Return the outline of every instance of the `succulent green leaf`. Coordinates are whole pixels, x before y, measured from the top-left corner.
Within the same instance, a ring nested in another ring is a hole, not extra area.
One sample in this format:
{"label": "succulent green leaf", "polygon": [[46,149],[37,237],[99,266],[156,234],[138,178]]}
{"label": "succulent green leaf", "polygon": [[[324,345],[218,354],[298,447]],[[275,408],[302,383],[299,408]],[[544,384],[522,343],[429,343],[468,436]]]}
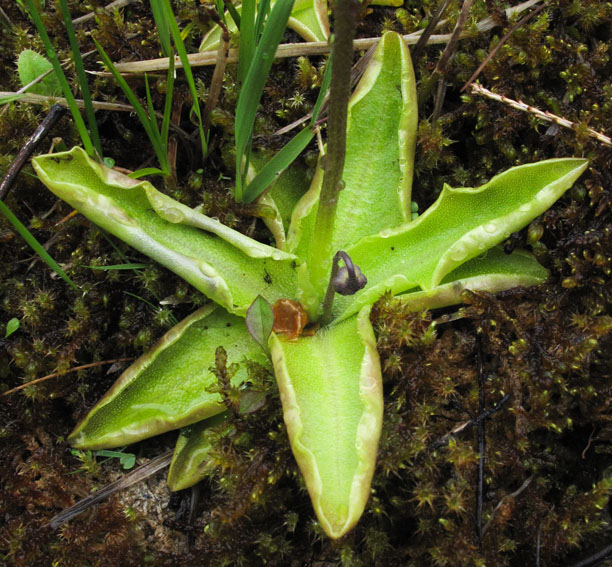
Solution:
{"label": "succulent green leaf", "polygon": [[[368,278],[368,286],[352,297],[352,303],[341,312],[343,318],[356,312],[364,305],[371,304],[387,290],[399,294],[416,287],[429,291],[457,267],[506,239],[512,233],[522,228],[548,208],[571,187],[588,165],[587,159],[564,158],[544,161],[512,168],[494,177],[488,183],[477,188],[452,188],[446,185],[434,204],[422,215],[412,222],[364,239],[345,250]],[[334,311],[337,317],[340,311]]]}
{"label": "succulent green leaf", "polygon": [[231,430],[231,426],[224,422],[228,414],[224,412],[181,429],[175,448],[167,479],[167,484],[172,491],[183,490],[196,484],[205,477],[206,473],[217,464],[209,459],[210,452],[219,439]]}
{"label": "succulent green leaf", "polygon": [[258,294],[273,302],[280,297],[293,297],[296,284],[296,257],[257,242],[194,210],[181,204],[158,191],[147,181],[138,182],[90,159],[81,148],[75,147],[69,152],[39,156],[32,160],[41,181],[56,194],[98,225],[175,272],[198,289],[230,311],[244,316],[248,307]]}
{"label": "succulent green leaf", "polygon": [[296,0],[287,26],[294,31],[304,39],[311,42],[322,41],[328,41],[330,33],[328,14],[328,5],[327,0]]}
{"label": "succulent green leaf", "polygon": [[275,373],[280,392],[284,418],[293,452],[305,480],[317,516],[325,532],[332,538],[339,538],[355,525],[362,513],[370,493],[370,484],[376,460],[377,447],[382,425],[383,402],[381,373],[375,338],[369,319],[369,305],[356,316],[333,326],[321,330],[312,337],[303,337],[293,342],[273,333],[270,342]]}
{"label": "succulent green leaf", "polygon": [[[143,355],[122,374],[112,387],[77,426],[68,439],[74,447],[90,449],[111,448],[131,443],[217,415],[224,410],[220,395],[212,390],[218,380],[210,368],[214,366],[216,348],[222,344],[228,356],[228,364],[238,363],[246,357],[266,365],[268,360],[260,347],[250,336],[243,319],[230,314],[211,304],[195,312],[165,334],[152,349]],[[236,386],[247,378],[246,369],[241,366],[233,378],[233,382]]]}
{"label": "succulent green leaf", "polygon": [[[329,22],[327,11],[327,0],[297,0],[293,7],[287,26],[307,41],[327,41],[330,35]],[[216,24],[203,38],[199,48],[200,52],[217,50],[221,37],[221,28]],[[230,14],[226,13],[225,18],[229,31],[232,35],[238,32],[238,28]],[[236,8],[238,14],[241,14],[241,6]],[[270,5],[271,7],[275,4],[271,1]]]}
{"label": "succulent green leaf", "polygon": [[[340,193],[335,220],[332,250],[339,250],[355,243],[361,238],[401,224],[411,219],[411,190],[417,123],[415,78],[407,46],[399,34],[387,33],[382,37],[370,63],[349,102],[348,112],[346,157],[343,176],[344,188]],[[319,169],[308,192],[296,206],[287,239],[287,250],[293,252],[317,265],[330,265],[330,258],[322,258],[310,248],[318,206],[318,201],[323,175]],[[312,282],[320,295],[324,293],[327,281]]]}
{"label": "succulent green leaf", "polygon": [[538,285],[544,282],[548,275],[548,271],[540,265],[534,256],[527,251],[517,250],[508,256],[500,247],[496,247],[462,265],[443,278],[440,284],[429,290],[419,290],[399,295],[398,299],[414,311],[439,308],[462,303],[462,293],[467,290],[495,293],[512,288]]}

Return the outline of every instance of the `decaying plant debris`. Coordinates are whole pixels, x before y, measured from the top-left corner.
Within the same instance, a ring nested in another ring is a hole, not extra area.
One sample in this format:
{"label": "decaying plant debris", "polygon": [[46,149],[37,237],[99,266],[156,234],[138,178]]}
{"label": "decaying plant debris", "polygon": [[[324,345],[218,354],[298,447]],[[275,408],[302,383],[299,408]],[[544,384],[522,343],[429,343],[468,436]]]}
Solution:
{"label": "decaying plant debris", "polygon": [[[513,33],[480,74],[480,84],[510,98],[556,114],[577,124],[576,131],[561,129],[503,104],[459,91],[491,49],[515,22],[504,19],[505,2],[474,2],[465,30],[474,32],[460,40],[443,76],[446,84],[438,121],[430,121],[440,89],[422,102],[414,199],[423,211],[435,198],[431,188],[479,184],[512,165],[553,157],[584,156],[592,160],[589,170],[564,198],[529,227],[507,240],[506,247],[529,247],[551,272],[549,282],[536,289],[517,289],[500,295],[470,294],[462,310],[408,315],[392,299],[379,301],[372,316],[383,361],[386,396],[385,421],[373,493],[359,527],[334,545],[320,534],[288,446],[272,378],[255,366],[251,370],[252,389],[268,393],[265,406],[256,412],[233,414],[234,433],[220,441],[212,457],[223,471],[205,480],[191,521],[189,491],[170,497],[157,478],[105,502],[55,531],[43,527],[53,515],[124,473],[115,460],[100,464],[74,458],[63,441],[77,419],[104,393],[124,364],[102,366],[58,377],[1,399],[2,462],[0,556],[7,565],[134,565],[208,564],[477,565],[570,565],[605,548],[610,540],[608,497],[611,489],[610,356],[611,150],[587,134],[587,128],[612,133],[610,40],[612,8],[598,1],[554,1]],[[133,357],[205,299],[154,263],[137,271],[101,271],[90,267],[147,260],[115,240],[111,244],[99,230],[48,194],[26,168],[5,203],[25,222],[83,291],[77,293],[50,272],[2,218],[0,237],[3,324],[15,316],[21,325],[0,348],[0,387],[5,390],[49,373],[96,361]],[[212,117],[213,143],[203,174],[182,153],[176,166],[181,182],[167,193],[244,232],[266,240],[266,230],[251,216],[253,209],[233,204],[225,174],[231,175],[232,119],[237,93],[230,66],[218,108]],[[257,126],[257,143],[272,150],[281,144],[271,133],[306,113],[316,97],[320,58],[277,63]],[[94,32],[113,60],[157,58],[159,46],[150,38],[151,17],[142,5],[133,5],[116,14],[101,14],[82,29]],[[98,115],[105,150],[125,167],[138,168],[151,150],[137,123],[129,116],[103,112]],[[14,102],[0,116],[0,163],[3,172],[46,113],[44,109]],[[400,9],[374,7],[357,32],[362,37],[376,36],[383,28],[409,33],[424,26],[438,2],[408,2]],[[1,40],[2,90],[14,90],[14,60],[24,47],[42,50],[17,6],[6,7]],[[424,47],[415,63],[418,79],[425,80],[435,69],[444,47]],[[143,462],[164,452],[174,441],[161,437],[135,447]],[[207,18],[186,4],[177,12],[182,21],[194,21],[193,50]],[[46,23],[61,49],[66,50],[60,18],[50,9]],[[79,141],[67,117],[53,130],[70,146]],[[450,2],[442,32],[452,33],[462,3]],[[119,95],[101,76],[93,82],[95,99]],[[470,23],[490,15],[499,26],[485,33],[470,29]],[[479,484],[479,440],[485,448],[483,482]],[[76,3],[70,7],[75,18],[86,11]],[[310,165],[317,148],[310,149],[304,161]],[[199,75],[207,86],[213,70]],[[467,422],[471,422],[452,437],[447,434]],[[484,422],[476,417],[497,408]]]}

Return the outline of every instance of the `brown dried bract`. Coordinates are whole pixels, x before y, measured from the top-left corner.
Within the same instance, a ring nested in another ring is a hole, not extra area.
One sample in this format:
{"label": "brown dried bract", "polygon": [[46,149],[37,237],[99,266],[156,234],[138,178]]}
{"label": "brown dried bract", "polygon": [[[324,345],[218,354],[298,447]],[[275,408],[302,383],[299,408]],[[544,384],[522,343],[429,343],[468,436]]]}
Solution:
{"label": "brown dried bract", "polygon": [[299,302],[289,299],[279,299],[273,305],[274,320],[273,331],[276,333],[282,333],[290,340],[296,340],[302,333],[304,328],[308,323],[308,316]]}

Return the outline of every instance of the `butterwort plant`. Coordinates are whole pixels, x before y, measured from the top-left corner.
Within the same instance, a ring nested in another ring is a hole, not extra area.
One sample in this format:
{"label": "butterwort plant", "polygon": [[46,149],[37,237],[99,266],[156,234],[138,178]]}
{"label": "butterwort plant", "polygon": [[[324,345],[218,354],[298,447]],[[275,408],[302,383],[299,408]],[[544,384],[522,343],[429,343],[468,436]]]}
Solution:
{"label": "butterwort plant", "polygon": [[[358,521],[368,501],[383,418],[383,396],[380,363],[370,316],[371,305],[389,291],[416,310],[460,303],[463,289],[498,290],[544,282],[547,273],[528,252],[518,250],[507,256],[497,245],[551,206],[587,168],[586,159],[554,159],[511,168],[477,188],[444,188],[431,208],[412,220],[411,191],[417,123],[415,80],[408,49],[399,35],[386,32],[349,102],[344,179],[327,243],[313,246],[324,162],[316,171],[310,188],[294,206],[280,249],[254,240],[159,192],[148,181],[137,181],[90,159],[82,149],[34,157],[33,164],[44,185],[92,221],[179,275],[213,300],[170,330],[158,343],[130,366],[74,430],[68,440],[77,449],[102,449],[126,445],[167,431],[191,426],[180,435],[169,475],[170,487],[179,490],[199,481],[207,445],[206,426],[218,422],[224,408],[214,372],[216,347],[223,346],[229,365],[248,359],[273,366],[291,447],[302,474],[320,525],[330,538],[343,537]],[[247,371],[242,365],[232,379],[234,387],[246,381]]]}

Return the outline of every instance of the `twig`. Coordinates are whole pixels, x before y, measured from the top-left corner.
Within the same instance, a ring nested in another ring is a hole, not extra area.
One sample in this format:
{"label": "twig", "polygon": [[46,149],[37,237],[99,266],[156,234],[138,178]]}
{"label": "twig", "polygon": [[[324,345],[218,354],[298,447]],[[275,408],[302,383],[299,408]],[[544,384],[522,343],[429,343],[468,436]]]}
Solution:
{"label": "twig", "polygon": [[440,19],[451,0],[441,0],[441,1],[436,11],[432,16],[427,26],[421,35],[415,46],[412,56],[415,61],[417,60],[421,50],[425,47],[434,31],[440,23]]}
{"label": "twig", "polygon": [[[508,105],[518,110],[532,114],[541,119],[575,131],[580,130],[579,126],[575,123],[547,111],[543,111],[535,107],[529,105],[521,101],[517,101],[493,92],[478,84],[470,85],[472,93],[481,95]],[[612,146],[612,139],[605,135],[592,129],[587,127],[585,130],[589,136],[608,146]]]}
{"label": "twig", "polygon": [[[420,90],[419,99],[419,106],[421,106],[428,98],[439,79],[445,74],[448,65],[456,51],[458,42],[462,34],[464,25],[474,0],[464,0],[462,8],[451,36],[432,74],[424,81]],[[435,107],[441,108],[445,90],[437,92]]]}
{"label": "twig", "polygon": [[598,552],[597,552],[589,557],[571,565],[570,567],[593,567],[598,564],[610,555],[612,555],[612,544],[609,544]]}
{"label": "twig", "polygon": [[217,52],[217,59],[210,85],[204,112],[202,129],[206,137],[209,128],[211,117],[211,113],[217,105],[221,92],[229,49],[230,38],[230,34],[227,27],[220,19],[218,23],[222,30],[221,38]]}
{"label": "twig", "polygon": [[508,500],[517,498],[529,485],[533,481],[534,476],[532,475],[525,480],[518,489],[511,493],[503,497],[498,503],[492,512],[489,520],[482,531],[483,534],[486,533],[492,524],[493,519],[495,515],[503,505]]}
{"label": "twig", "polygon": [[[278,48],[274,58],[284,58],[302,55],[324,55],[330,52],[330,46],[328,42],[304,42],[298,43],[282,44]],[[168,58],[159,58],[157,59],[131,62],[115,63],[116,68],[122,73],[138,73],[164,70],[168,69]],[[216,64],[216,52],[204,52],[187,55],[191,67],[203,66]],[[520,13],[541,2],[543,0],[528,0],[505,11],[507,17]],[[379,37],[357,39],[353,43],[353,50],[366,50],[379,42]],[[489,31],[498,25],[493,18],[487,17],[476,24],[477,29],[481,32]],[[449,43],[453,34],[444,34],[432,35],[427,42],[428,45]],[[402,36],[408,45],[415,45],[423,33],[423,30]],[[238,49],[230,49],[226,63],[232,63],[238,61]],[[176,57],[175,62],[175,68],[182,67],[182,63]],[[460,38],[466,37],[468,33],[461,33]]]}
{"label": "twig", "polygon": [[[49,102],[53,102],[64,107],[68,107],[66,99],[62,97],[51,96],[28,93],[22,94],[18,91],[16,92],[0,91],[0,98],[21,94],[21,95],[17,102],[24,102],[34,104],[48,104]],[[134,107],[131,105],[116,103],[112,103],[100,101],[92,101],[93,109],[128,112],[134,112]],[[84,103],[82,99],[76,99],[77,106],[80,108],[84,108]]]}
{"label": "twig", "polygon": [[10,166],[0,185],[0,201],[5,198],[13,182],[19,173],[24,164],[29,158],[49,131],[58,121],[65,112],[65,108],[59,105],[53,105],[46,116],[36,129],[32,135],[22,147]]}
{"label": "twig", "polygon": [[461,93],[477,78],[488,63],[495,55],[508,39],[515,31],[540,12],[548,5],[549,1],[547,0],[532,12],[523,17],[520,21],[515,24],[511,28],[502,38],[498,43],[489,53],[477,69],[468,80],[462,88]]}
{"label": "twig", "polygon": [[133,360],[133,357],[129,358],[124,358],[109,360],[95,362],[68,369],[68,370],[61,372],[57,372],[31,381],[6,391],[2,393],[2,396],[6,396],[26,388],[56,377],[69,373],[106,364],[111,364],[119,362],[125,362]]}
{"label": "twig", "polygon": [[[477,540],[479,549],[482,553],[482,534],[483,536],[482,522],[484,486],[485,448],[485,420],[483,419],[477,424],[478,434],[478,462],[477,475],[476,504],[476,524]],[[481,344],[478,339],[476,355],[478,379],[479,399],[479,415],[482,415],[485,410],[485,388],[482,359]]]}
{"label": "twig", "polygon": [[52,529],[56,529],[68,521],[80,514],[93,505],[103,500],[114,493],[125,489],[146,479],[169,465],[172,458],[173,451],[168,451],[141,466],[122,478],[107,485],[97,492],[83,499],[73,506],[61,512],[52,518],[45,526]]}
{"label": "twig", "polygon": [[452,430],[441,437],[433,441],[429,449],[436,449],[447,443],[450,439],[454,438],[460,433],[479,423],[483,420],[486,419],[500,410],[510,398],[510,394],[506,394],[502,398],[494,407],[487,410],[481,414],[458,425]]}

